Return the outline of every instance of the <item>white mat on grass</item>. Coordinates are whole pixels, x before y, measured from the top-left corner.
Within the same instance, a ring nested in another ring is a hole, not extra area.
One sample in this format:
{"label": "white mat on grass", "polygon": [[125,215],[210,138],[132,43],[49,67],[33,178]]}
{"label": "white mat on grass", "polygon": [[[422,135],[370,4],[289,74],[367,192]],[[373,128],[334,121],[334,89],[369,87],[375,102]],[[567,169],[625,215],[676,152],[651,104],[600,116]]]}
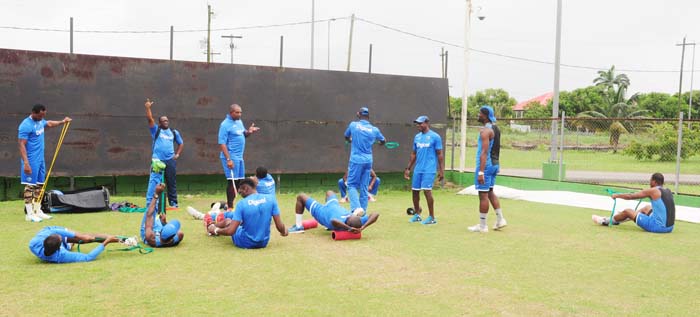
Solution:
{"label": "white mat on grass", "polygon": [[[502,186],[496,185],[493,190],[499,198],[529,201],[543,203],[594,209],[608,211],[600,215],[609,215],[613,205],[613,200],[608,195],[597,195],[580,193],[565,191],[534,191],[520,190]],[[689,207],[676,205],[676,220],[678,220],[695,223],[700,223],[700,208]],[[618,211],[628,208],[634,209],[637,206],[638,200],[627,200],[617,199],[616,211]],[[478,195],[473,185],[462,190],[457,194],[468,195]],[[640,208],[649,204],[648,199],[640,204]]]}

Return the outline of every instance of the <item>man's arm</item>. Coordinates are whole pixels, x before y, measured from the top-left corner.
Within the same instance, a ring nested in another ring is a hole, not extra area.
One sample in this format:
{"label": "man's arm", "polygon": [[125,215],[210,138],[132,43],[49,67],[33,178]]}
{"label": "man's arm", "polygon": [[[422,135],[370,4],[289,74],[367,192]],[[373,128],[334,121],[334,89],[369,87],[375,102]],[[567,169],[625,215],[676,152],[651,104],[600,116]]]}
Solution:
{"label": "man's arm", "polygon": [[237,230],[241,223],[241,222],[236,220],[232,220],[229,225],[223,228],[219,228],[217,227],[213,224],[209,225],[207,229],[208,232],[214,235],[219,235],[232,236]]}
{"label": "man's arm", "polygon": [[115,236],[109,236],[99,245],[90,252],[85,254],[78,252],[66,252],[62,253],[61,258],[57,260],[60,263],[85,262],[91,261],[95,259],[105,248],[109,243],[116,242],[120,240]]}
{"label": "man's arm", "polygon": [[363,230],[377,221],[379,214],[375,213],[371,213],[367,221],[360,229],[361,230]]}
{"label": "man's arm", "polygon": [[371,169],[370,172],[370,176],[371,178],[368,186],[368,190],[370,190],[370,192],[373,188],[377,178],[377,176],[373,169]]}
{"label": "man's arm", "polygon": [[617,194],[613,194],[612,199],[619,198],[627,200],[633,200],[645,198],[649,197],[650,198],[655,199],[657,198],[655,194],[658,194],[659,198],[661,196],[659,191],[655,188],[649,188],[635,193]]}
{"label": "man's arm", "polygon": [[281,236],[286,236],[288,235],[288,231],[281,219],[279,215],[274,215],[273,218],[277,231],[279,232]]}
{"label": "man's arm", "polygon": [[154,102],[147,98],[146,103],[145,101],[146,116],[148,123],[149,127],[151,127],[151,128],[155,126],[155,121],[152,115],[152,113],[151,108]]}
{"label": "man's arm", "polygon": [[65,117],[63,120],[59,121],[47,121],[46,127],[51,128],[67,122],[69,122],[73,120],[69,117]]}
{"label": "man's arm", "polygon": [[438,180],[441,181],[444,179],[444,155],[442,150],[436,150],[436,152],[438,159],[439,170],[438,171]]}
{"label": "man's arm", "polygon": [[331,222],[331,223],[335,228],[339,228],[342,230],[349,231],[355,233],[359,233],[361,230],[357,228],[352,227],[348,225],[343,222],[336,219],[332,219]]}
{"label": "man's arm", "polygon": [[416,160],[416,154],[415,150],[413,150],[410,156],[409,163],[405,170],[404,171],[404,178],[408,180],[410,179],[410,171],[414,164]]}
{"label": "man's arm", "polygon": [[488,146],[489,142],[489,134],[490,130],[482,129],[480,133],[480,138],[482,146],[481,147],[481,152],[479,158],[480,165],[479,163],[478,177],[477,177],[479,184],[483,184],[485,181],[484,173],[486,165],[487,160],[487,156],[490,155]]}
{"label": "man's arm", "polygon": [[247,137],[260,130],[261,129],[257,127],[256,128],[254,123],[252,123],[250,127],[246,130],[244,132],[244,137]]}
{"label": "man's arm", "polygon": [[161,184],[157,185],[155,192],[156,192],[149,206],[148,206],[145,223],[145,240],[149,245],[154,246],[155,244],[155,234],[153,230],[154,221],[154,217],[153,217],[158,200],[160,195],[163,191],[165,185],[161,183]]}
{"label": "man's arm", "polygon": [[174,158],[177,159],[181,156],[180,155],[184,148],[184,142],[181,135],[178,131],[174,130],[173,131],[173,132],[175,135],[176,142],[178,145],[176,149],[175,148],[175,153]]}
{"label": "man's arm", "polygon": [[29,164],[28,159],[26,148],[27,139],[18,139],[19,149],[20,154],[23,161],[23,169],[25,174],[31,175],[32,172],[31,167]]}

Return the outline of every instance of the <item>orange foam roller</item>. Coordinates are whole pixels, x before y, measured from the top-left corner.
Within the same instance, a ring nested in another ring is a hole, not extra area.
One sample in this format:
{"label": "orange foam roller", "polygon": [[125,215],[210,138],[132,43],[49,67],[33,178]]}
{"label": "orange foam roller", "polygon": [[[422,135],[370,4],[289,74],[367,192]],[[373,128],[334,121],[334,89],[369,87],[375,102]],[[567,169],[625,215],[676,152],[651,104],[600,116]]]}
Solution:
{"label": "orange foam roller", "polygon": [[347,231],[333,231],[332,234],[332,239],[337,241],[338,240],[343,240],[360,239],[361,237],[361,233],[354,233]]}
{"label": "orange foam roller", "polygon": [[314,219],[310,219],[302,221],[302,226],[304,229],[305,230],[316,228],[318,226],[318,222]]}

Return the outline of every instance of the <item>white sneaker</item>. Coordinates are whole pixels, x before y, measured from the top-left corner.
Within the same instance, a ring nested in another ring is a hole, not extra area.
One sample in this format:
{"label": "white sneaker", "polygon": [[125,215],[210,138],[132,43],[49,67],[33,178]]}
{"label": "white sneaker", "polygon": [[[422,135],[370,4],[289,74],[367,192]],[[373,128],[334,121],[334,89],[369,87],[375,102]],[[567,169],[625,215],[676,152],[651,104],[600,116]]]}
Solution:
{"label": "white sneaker", "polygon": [[186,207],[188,214],[189,214],[195,219],[200,220],[204,219],[204,214],[198,211],[192,207],[191,206],[187,206],[187,209]]}
{"label": "white sneaker", "polygon": [[493,227],[493,230],[499,230],[507,226],[507,223],[505,218],[501,218],[500,220],[497,220]]}
{"label": "white sneaker", "polygon": [[52,216],[46,214],[40,209],[34,213],[39,218],[44,219],[42,220],[52,219]]}
{"label": "white sneaker", "polygon": [[339,202],[340,203],[346,203],[348,202],[348,198],[346,197],[344,197],[340,199]]}
{"label": "white sneaker", "polygon": [[213,204],[211,208],[210,212],[219,212],[221,208],[221,203],[219,202],[217,202]]}
{"label": "white sneaker", "polygon": [[592,221],[597,224],[602,225],[607,225],[607,217],[603,217],[596,215],[592,215]]}
{"label": "white sneaker", "polygon": [[474,232],[487,233],[488,231],[488,227],[484,226],[482,226],[479,224],[475,225],[467,228],[470,232]]}
{"label": "white sneaker", "polygon": [[41,222],[42,220],[42,219],[35,215],[33,211],[34,210],[27,210],[26,206],[25,208],[25,214],[26,212],[25,219],[25,220],[29,222]]}
{"label": "white sneaker", "polygon": [[365,210],[363,208],[359,207],[353,211],[353,215],[356,216],[360,217],[364,216],[365,212]]}
{"label": "white sneaker", "polygon": [[372,202],[376,202],[376,198],[374,196],[370,195],[369,196],[369,201]]}

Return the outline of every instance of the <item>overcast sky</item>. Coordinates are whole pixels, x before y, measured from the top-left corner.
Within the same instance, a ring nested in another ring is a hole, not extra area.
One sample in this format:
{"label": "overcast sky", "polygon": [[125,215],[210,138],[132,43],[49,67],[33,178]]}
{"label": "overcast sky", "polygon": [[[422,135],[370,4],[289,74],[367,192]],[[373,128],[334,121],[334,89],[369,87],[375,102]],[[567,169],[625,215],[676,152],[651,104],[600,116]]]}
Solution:
{"label": "overcast sky", "polygon": [[[681,48],[676,46],[687,35],[689,43],[700,39],[700,1],[686,0],[655,1],[641,0],[563,0],[562,64],[604,69],[614,65],[631,78],[631,92],[678,92]],[[207,23],[207,4],[211,5],[215,14],[211,28],[218,29],[311,21],[311,0],[243,0],[177,1],[167,0],[121,1],[74,0],[67,1],[0,0],[0,48],[69,52],[69,33],[10,29],[6,27],[68,29],[71,16],[76,30],[109,31],[168,31],[171,24],[177,30],[204,30]],[[503,88],[520,102],[553,90],[553,67],[554,53],[556,0],[475,0],[472,20],[471,45],[472,49],[544,62],[531,62],[472,51],[469,64],[468,93],[488,88]],[[330,70],[345,70],[348,56],[349,16],[353,13],[363,19],[444,42],[464,45],[465,0],[400,1],[396,0],[356,0],[350,1],[316,0],[316,19],[343,18],[330,23],[330,46],[327,22],[315,23],[315,69],[329,68],[328,52],[330,48]],[[453,96],[461,96],[464,74],[464,57],[462,48],[429,41],[389,30],[358,20],[354,30],[351,70],[366,72],[368,68],[369,43],[373,43],[372,71],[378,73],[436,77],[441,75],[440,47],[449,51],[448,75]],[[284,66],[289,67],[310,68],[311,24],[212,32],[212,44],[215,62],[230,62],[229,41],[220,37],[225,34],[242,35],[234,52],[235,63],[275,66],[279,64],[279,36],[284,35]],[[74,53],[167,59],[169,55],[169,32],[153,34],[75,33]],[[199,42],[206,37],[206,32],[176,32],[174,44],[174,58],[178,60],[207,61]],[[596,69],[561,67],[561,90],[569,90],[590,85],[596,76]],[[686,68],[683,90],[690,90],[692,46],[686,50]],[[483,22],[475,15],[485,15]]]}

